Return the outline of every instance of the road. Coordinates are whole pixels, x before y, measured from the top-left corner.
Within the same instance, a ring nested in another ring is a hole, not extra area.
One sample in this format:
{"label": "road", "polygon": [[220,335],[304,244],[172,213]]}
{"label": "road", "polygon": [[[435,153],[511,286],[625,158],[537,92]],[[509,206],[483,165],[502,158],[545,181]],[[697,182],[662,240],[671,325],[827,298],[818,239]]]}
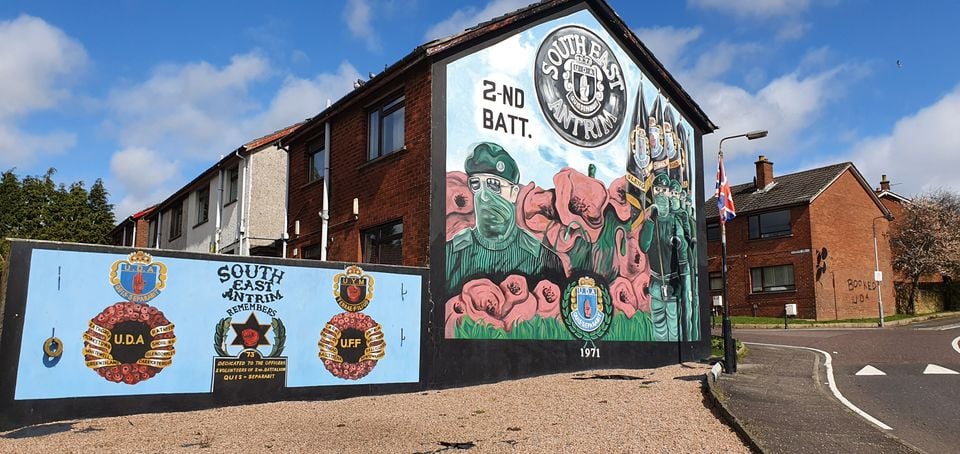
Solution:
{"label": "road", "polygon": [[837,389],[854,405],[891,428],[888,433],[918,448],[931,453],[960,452],[960,343],[960,316],[901,327],[877,329],[803,329],[783,330],[761,329],[737,329],[733,335],[741,341],[810,347],[831,353]]}

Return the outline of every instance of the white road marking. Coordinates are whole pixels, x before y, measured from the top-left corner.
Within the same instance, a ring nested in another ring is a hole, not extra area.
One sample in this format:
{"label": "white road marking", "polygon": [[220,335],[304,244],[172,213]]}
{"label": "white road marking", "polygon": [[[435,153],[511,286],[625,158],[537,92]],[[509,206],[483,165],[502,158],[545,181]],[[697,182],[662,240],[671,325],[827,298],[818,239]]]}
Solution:
{"label": "white road marking", "polygon": [[958,353],[960,353],[960,336],[956,337],[951,343],[954,349]]}
{"label": "white road marking", "polygon": [[886,375],[886,373],[870,365],[866,365],[859,371],[854,375],[861,376],[879,376]]}
{"label": "white road marking", "polygon": [[938,365],[932,364],[928,364],[923,372],[924,375],[941,374],[953,375],[955,374],[960,375],[960,372],[955,371]]}
{"label": "white road marking", "polygon": [[840,392],[835,383],[832,365],[832,358],[830,354],[824,351],[818,349],[807,347],[760,343],[744,342],[749,345],[803,349],[817,352],[825,356],[825,365],[828,384],[829,388],[837,399],[851,410],[876,426],[884,430],[892,430],[892,428],[860,409],[844,397]]}
{"label": "white road marking", "polygon": [[930,330],[943,331],[955,329],[960,328],[960,323],[956,323],[954,324],[947,325],[941,326],[925,327],[917,328],[920,330]]}

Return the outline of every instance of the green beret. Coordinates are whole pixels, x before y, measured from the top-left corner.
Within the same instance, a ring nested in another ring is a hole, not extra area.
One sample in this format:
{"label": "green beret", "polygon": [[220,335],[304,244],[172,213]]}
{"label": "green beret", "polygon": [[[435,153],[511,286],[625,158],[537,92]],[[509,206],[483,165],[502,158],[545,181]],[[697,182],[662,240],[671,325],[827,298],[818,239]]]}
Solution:
{"label": "green beret", "polygon": [[671,179],[669,184],[671,188],[672,189],[678,192],[679,192],[683,190],[681,183],[677,180],[673,179]]}
{"label": "green beret", "polygon": [[519,183],[519,171],[515,160],[500,146],[496,144],[488,142],[484,142],[477,145],[468,157],[465,163],[465,170],[468,175],[480,173],[493,174],[501,177],[515,184]]}
{"label": "green beret", "polygon": [[652,183],[652,186],[656,186],[669,187],[671,180],[668,175],[664,173],[660,173],[655,176]]}

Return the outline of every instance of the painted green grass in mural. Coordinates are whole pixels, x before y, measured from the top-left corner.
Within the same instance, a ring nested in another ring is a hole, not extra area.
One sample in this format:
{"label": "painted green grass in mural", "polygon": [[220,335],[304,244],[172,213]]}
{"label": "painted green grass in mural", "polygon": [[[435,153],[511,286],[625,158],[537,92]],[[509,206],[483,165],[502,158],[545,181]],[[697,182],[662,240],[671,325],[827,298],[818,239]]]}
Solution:
{"label": "painted green grass in mural", "polygon": [[653,331],[652,322],[649,316],[646,312],[639,311],[631,318],[627,318],[625,314],[618,311],[614,317],[609,332],[600,340],[607,341],[654,341],[654,336]]}
{"label": "painted green grass in mural", "polygon": [[573,338],[562,322],[554,318],[541,318],[537,316],[530,320],[520,322],[509,332],[484,324],[478,324],[468,317],[464,316],[461,323],[455,328],[454,337],[460,339],[525,339],[548,340],[572,340]]}
{"label": "painted green grass in mural", "polygon": [[[509,332],[484,324],[479,324],[465,316],[455,330],[454,337],[460,339],[519,339],[542,340],[570,340],[574,339],[565,326],[560,320],[553,318],[541,318],[537,315],[531,320],[520,322]],[[618,312],[612,320],[610,330],[601,340],[606,341],[653,341],[653,329],[649,315],[644,312],[638,312],[632,319],[628,318],[622,313]]]}

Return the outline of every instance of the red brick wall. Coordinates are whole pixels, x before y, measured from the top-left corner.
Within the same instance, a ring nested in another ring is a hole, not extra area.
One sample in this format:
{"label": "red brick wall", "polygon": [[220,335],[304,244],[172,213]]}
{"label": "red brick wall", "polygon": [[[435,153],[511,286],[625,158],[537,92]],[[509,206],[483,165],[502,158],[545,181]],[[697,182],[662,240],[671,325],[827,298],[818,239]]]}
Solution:
{"label": "red brick wall", "polygon": [[[798,316],[802,318],[813,318],[816,312],[813,288],[814,271],[810,261],[810,214],[807,206],[790,207],[792,235],[785,237],[749,240],[748,219],[751,214],[743,214],[727,224],[728,295],[731,314],[779,317],[783,316],[785,304],[794,303],[798,305]],[[796,291],[761,293],[751,293],[751,268],[793,264]],[[721,241],[709,241],[708,246],[708,267],[711,272],[719,272],[721,268]]]}
{"label": "red brick wall", "polygon": [[[877,317],[879,312],[877,283],[874,279],[875,262],[872,224],[875,218],[882,216],[882,211],[872,200],[869,193],[859,182],[849,169],[813,202],[810,209],[813,221],[812,236],[814,250],[827,249],[826,271],[815,285],[818,305],[817,318],[830,320],[839,319]],[[887,235],[887,220],[876,219],[878,259],[884,279],[879,285],[884,305],[884,313],[890,315],[895,313],[895,299],[892,281],[891,255]],[[817,258],[812,255],[814,267]]]}
{"label": "red brick wall", "polygon": [[145,218],[141,218],[136,221],[136,236],[134,244],[133,243],[134,247],[142,248],[149,247],[148,243],[149,239],[148,235],[149,233],[149,224]]}
{"label": "red brick wall", "polygon": [[[424,266],[428,264],[430,192],[430,163],[431,79],[428,65],[423,63],[394,80],[359,97],[331,119],[330,174],[330,220],[328,260],[360,262],[362,258],[360,231],[399,219],[403,221],[403,265]],[[323,133],[323,124],[315,125],[315,132],[309,132],[291,143],[289,190],[288,229],[291,236],[290,248],[300,248],[320,242],[321,221],[318,214],[322,208],[322,183],[307,184],[308,158],[306,152],[307,138]],[[367,106],[401,89],[405,98],[405,149],[374,161],[367,161]],[[352,210],[354,197],[359,199],[359,218],[353,222]],[[293,236],[293,222],[300,219],[300,237]]]}

